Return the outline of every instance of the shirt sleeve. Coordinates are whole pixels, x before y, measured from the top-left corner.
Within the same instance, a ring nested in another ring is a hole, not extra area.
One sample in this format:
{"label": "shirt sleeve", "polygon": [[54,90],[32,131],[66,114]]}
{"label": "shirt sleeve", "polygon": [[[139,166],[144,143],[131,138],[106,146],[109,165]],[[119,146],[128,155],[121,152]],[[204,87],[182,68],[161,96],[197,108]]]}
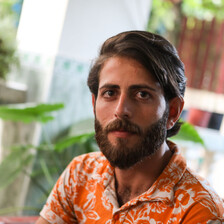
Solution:
{"label": "shirt sleeve", "polygon": [[195,203],[191,208],[183,219],[181,223],[186,224],[193,224],[197,223],[204,224],[223,224],[224,222],[224,217],[219,216],[216,210],[211,208],[214,206],[209,205],[206,207],[202,201],[201,202]]}
{"label": "shirt sleeve", "polygon": [[78,223],[73,210],[72,200],[72,196],[73,196],[71,180],[72,180],[71,173],[71,163],[64,171],[58,180],[50,194],[45,205],[40,213],[41,216],[50,223],[54,224],[69,223]]}

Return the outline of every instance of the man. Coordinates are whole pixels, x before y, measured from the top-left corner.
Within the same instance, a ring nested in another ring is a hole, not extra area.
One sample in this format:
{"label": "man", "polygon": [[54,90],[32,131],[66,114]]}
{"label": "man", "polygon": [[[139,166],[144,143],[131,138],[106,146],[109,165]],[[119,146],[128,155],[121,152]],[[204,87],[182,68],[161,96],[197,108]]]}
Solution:
{"label": "man", "polygon": [[83,155],[73,159],[58,181],[41,213],[37,223],[99,223],[103,224],[122,223],[148,223],[152,224],[157,223],[222,223],[224,219],[224,209],[222,201],[205,181],[189,170],[176,145],[166,139],[177,133],[181,125],[178,119],[182,111],[184,103],[183,99],[186,82],[183,65],[179,58],[175,49],[168,41],[157,35],[142,31],[131,31],[119,34],[109,39],[103,44],[100,53],[89,74],[88,85],[92,93],[92,103],[94,107],[96,139],[101,151]]}

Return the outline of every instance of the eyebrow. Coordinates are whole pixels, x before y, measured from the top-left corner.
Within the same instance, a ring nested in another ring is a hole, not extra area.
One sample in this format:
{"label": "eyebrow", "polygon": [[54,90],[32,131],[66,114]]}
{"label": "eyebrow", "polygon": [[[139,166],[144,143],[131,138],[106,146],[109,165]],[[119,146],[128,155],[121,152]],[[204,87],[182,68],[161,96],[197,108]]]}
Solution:
{"label": "eyebrow", "polygon": [[99,88],[100,90],[106,88],[119,89],[120,88],[119,85],[111,84],[106,84],[104,85]]}
{"label": "eyebrow", "polygon": [[152,87],[148,85],[142,84],[138,84],[136,85],[129,86],[131,87],[129,88],[134,90],[137,89],[146,89],[156,92],[157,90],[157,89]]}
{"label": "eyebrow", "polygon": [[[129,87],[131,90],[146,89],[156,92],[158,90],[150,86],[143,84],[135,84],[137,85],[132,85]],[[111,84],[106,84],[104,85],[99,88],[100,90],[105,88],[120,89],[120,86],[119,85]]]}

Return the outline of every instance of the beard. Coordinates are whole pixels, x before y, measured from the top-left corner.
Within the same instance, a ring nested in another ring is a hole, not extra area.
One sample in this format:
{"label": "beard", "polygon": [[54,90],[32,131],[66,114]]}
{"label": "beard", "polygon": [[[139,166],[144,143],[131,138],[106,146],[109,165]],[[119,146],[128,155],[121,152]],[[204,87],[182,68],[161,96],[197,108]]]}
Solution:
{"label": "beard", "polygon": [[[151,156],[157,152],[157,151],[164,142],[167,134],[166,125],[168,117],[168,110],[166,109],[161,119],[160,119],[148,127],[144,131],[137,125],[133,123],[126,119],[118,119],[108,124],[104,129],[95,116],[95,137],[99,147],[101,151],[113,167],[117,167],[121,169],[127,169],[146,158]],[[108,138],[108,133],[114,131],[120,131],[118,130],[126,131],[133,134],[138,136],[138,140],[135,144],[130,147],[127,146],[128,141],[127,139],[119,138],[116,139],[116,144],[113,145]]]}

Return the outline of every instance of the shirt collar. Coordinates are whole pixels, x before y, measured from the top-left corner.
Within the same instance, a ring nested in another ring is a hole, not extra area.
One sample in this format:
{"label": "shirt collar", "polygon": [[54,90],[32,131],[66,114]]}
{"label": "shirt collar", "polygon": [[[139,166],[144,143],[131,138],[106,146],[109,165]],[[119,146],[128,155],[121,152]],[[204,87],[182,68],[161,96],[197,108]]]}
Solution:
{"label": "shirt collar", "polygon": [[[129,206],[136,203],[136,201],[160,201],[165,203],[168,204],[172,203],[174,195],[174,186],[179,182],[183,175],[186,169],[186,162],[185,160],[180,153],[180,151],[176,144],[170,141],[166,141],[170,149],[173,153],[173,155],[170,160],[168,164],[165,168],[162,173],[150,188],[149,190],[142,194],[137,198],[125,204],[125,205]],[[114,168],[110,165],[108,161],[107,160],[106,167],[106,171],[102,176],[102,183],[105,189],[111,184],[114,178]]]}
{"label": "shirt collar", "polygon": [[170,141],[167,141],[169,147],[173,154],[168,164],[155,182],[148,191],[144,193],[139,197],[139,201],[160,201],[165,203],[168,204],[172,203],[174,195],[174,189],[175,185],[179,182],[183,175],[187,167],[185,159],[183,158],[177,145]]}

